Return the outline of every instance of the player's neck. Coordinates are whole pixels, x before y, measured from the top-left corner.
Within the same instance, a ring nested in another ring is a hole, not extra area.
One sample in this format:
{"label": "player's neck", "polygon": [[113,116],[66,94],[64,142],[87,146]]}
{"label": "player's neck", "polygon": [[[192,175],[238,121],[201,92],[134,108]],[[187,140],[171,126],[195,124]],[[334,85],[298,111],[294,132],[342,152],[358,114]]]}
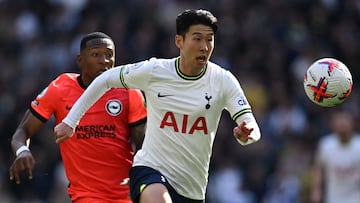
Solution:
{"label": "player's neck", "polygon": [[82,88],[86,89],[90,84],[92,81],[93,80],[87,80],[86,77],[85,79],[83,75],[80,75],[78,78],[78,82]]}
{"label": "player's neck", "polygon": [[185,75],[190,76],[197,76],[199,75],[204,71],[205,67],[194,67],[190,65],[185,63],[184,61],[180,60],[179,66],[179,70]]}
{"label": "player's neck", "polygon": [[348,135],[340,137],[339,139],[341,144],[344,145],[348,145],[351,141],[352,137],[351,134],[348,134]]}

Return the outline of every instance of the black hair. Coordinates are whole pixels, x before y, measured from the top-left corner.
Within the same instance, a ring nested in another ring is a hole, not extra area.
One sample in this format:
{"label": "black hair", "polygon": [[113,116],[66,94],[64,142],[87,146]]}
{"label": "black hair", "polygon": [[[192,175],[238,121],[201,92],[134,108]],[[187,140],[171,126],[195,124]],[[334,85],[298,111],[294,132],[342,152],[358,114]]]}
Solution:
{"label": "black hair", "polygon": [[176,19],[176,31],[178,35],[185,35],[185,34],[188,30],[190,26],[195,25],[201,24],[203,25],[210,26],[215,34],[218,28],[217,24],[218,22],[217,18],[210,12],[206,10],[201,9],[195,10],[188,9],[178,15]]}
{"label": "black hair", "polygon": [[113,41],[111,37],[106,34],[102,32],[94,32],[84,35],[82,39],[81,38],[80,49],[81,51],[85,49],[86,47],[86,43],[90,40],[98,38],[102,38],[111,39],[109,40]]}

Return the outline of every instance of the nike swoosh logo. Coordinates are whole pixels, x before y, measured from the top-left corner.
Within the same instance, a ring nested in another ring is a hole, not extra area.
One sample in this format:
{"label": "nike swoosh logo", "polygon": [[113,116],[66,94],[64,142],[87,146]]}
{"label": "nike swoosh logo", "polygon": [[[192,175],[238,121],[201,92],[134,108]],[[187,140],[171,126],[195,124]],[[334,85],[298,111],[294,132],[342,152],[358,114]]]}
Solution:
{"label": "nike swoosh logo", "polygon": [[160,97],[164,97],[173,96],[175,95],[169,95],[163,94],[165,95],[160,94],[160,91],[157,96],[160,98]]}

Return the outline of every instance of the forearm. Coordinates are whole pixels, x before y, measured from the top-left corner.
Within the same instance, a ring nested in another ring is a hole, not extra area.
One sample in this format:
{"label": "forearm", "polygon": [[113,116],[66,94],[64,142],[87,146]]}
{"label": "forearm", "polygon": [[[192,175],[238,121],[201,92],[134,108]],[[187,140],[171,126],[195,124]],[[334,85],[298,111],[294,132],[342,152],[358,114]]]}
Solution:
{"label": "forearm", "polygon": [[26,138],[25,134],[22,129],[17,129],[13,136],[12,135],[11,146],[12,150],[14,154],[16,153],[17,149],[18,149],[22,146],[29,146],[29,143],[30,139],[28,138]]}
{"label": "forearm", "polygon": [[261,134],[260,129],[253,115],[254,114],[245,114],[237,119],[237,124],[239,125],[244,121],[246,122],[246,126],[247,128],[251,128],[253,129],[250,134],[249,137],[246,142],[239,140],[241,139],[236,138],[238,142],[242,145],[247,145],[256,142],[261,139]]}
{"label": "forearm", "polygon": [[118,87],[122,87],[119,77],[120,72],[120,68],[114,68],[105,72],[99,76],[91,83],[87,89],[75,103],[68,114],[63,121],[65,123],[71,127],[75,128],[81,118],[90,107],[107,91],[111,88]]}
{"label": "forearm", "polygon": [[24,115],[15,132],[12,137],[11,142],[11,147],[14,153],[22,146],[30,147],[29,146],[30,142],[30,138],[43,126],[43,122],[41,121],[32,114],[30,110],[27,110]]}
{"label": "forearm", "polygon": [[311,180],[312,178],[311,187],[311,202],[318,203],[316,202],[321,202],[323,194],[322,188],[322,184],[323,180],[322,179],[323,177],[322,170],[321,166],[315,164],[312,169],[311,174]]}

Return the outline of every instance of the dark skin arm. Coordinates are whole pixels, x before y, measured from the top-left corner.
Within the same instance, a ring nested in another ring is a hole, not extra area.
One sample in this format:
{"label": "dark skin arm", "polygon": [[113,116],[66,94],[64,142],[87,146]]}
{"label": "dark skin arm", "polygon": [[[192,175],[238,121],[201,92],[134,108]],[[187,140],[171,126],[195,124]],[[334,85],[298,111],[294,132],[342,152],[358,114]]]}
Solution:
{"label": "dark skin arm", "polygon": [[134,143],[136,147],[136,151],[139,151],[137,150],[141,149],[144,138],[145,132],[145,128],[146,124],[145,123],[131,128],[130,131],[131,136]]}
{"label": "dark skin arm", "polygon": [[315,163],[311,170],[312,180],[312,189],[310,199],[312,203],[320,203],[322,200],[323,193],[322,188],[323,178],[324,174],[324,170],[321,165]]}
{"label": "dark skin arm", "polygon": [[[30,139],[44,124],[43,122],[36,117],[28,109],[24,115],[21,121],[12,137],[11,143],[11,147],[14,154],[18,148],[24,145],[27,146],[26,141]],[[9,170],[10,176],[10,180],[15,180],[16,184],[20,184],[20,173],[25,170],[28,179],[32,179],[32,170],[34,166],[35,162],[33,155],[30,151],[22,151],[16,158],[13,162]]]}

